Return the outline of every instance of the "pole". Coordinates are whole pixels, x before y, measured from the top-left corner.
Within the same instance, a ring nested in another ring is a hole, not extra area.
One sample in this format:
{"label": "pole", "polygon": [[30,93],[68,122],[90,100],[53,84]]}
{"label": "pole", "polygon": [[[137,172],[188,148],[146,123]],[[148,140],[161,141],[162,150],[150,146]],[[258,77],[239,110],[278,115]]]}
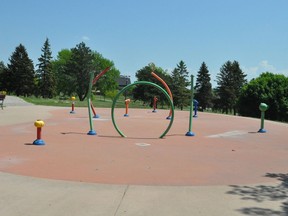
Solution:
{"label": "pole", "polygon": [[91,97],[92,85],[94,73],[92,72],[90,72],[89,88],[88,91],[88,101],[87,99],[88,105],[88,109],[89,119],[90,129],[88,133],[86,134],[89,135],[95,135],[97,134],[93,127],[92,115],[91,102]]}
{"label": "pole", "polygon": [[[97,82],[100,77],[104,75],[108,70],[109,72],[110,67],[108,67],[104,69],[101,73],[97,75],[94,79],[92,78],[93,79],[92,84],[93,85]],[[91,85],[91,89],[92,91],[92,87]]]}
{"label": "pole", "polygon": [[[126,87],[128,83],[127,77],[125,77],[125,82],[126,86],[125,84]],[[125,102],[127,98],[127,91],[125,91]]]}
{"label": "pole", "polygon": [[[162,83],[163,84],[171,99],[173,102],[173,97],[171,91],[169,87],[166,83],[166,82],[153,72],[151,72],[152,76]],[[170,120],[172,115],[172,110],[171,108],[168,116],[168,117],[165,118],[168,120]]]}
{"label": "pole", "polygon": [[45,145],[45,142],[42,140],[41,135],[41,131],[42,131],[41,129],[44,125],[44,121],[40,120],[38,120],[34,122],[34,125],[37,129],[37,139],[32,143],[35,145]]}
{"label": "pole", "polygon": [[259,108],[261,112],[261,122],[260,129],[257,131],[260,133],[266,133],[266,129],[265,131],[264,126],[265,112],[268,108],[268,105],[264,103],[261,103],[259,106]]}
{"label": "pole", "polygon": [[262,111],[261,114],[261,129],[264,129],[264,122],[265,116],[265,112]]}
{"label": "pole", "polygon": [[74,111],[75,107],[75,102],[74,102],[76,98],[73,96],[71,97],[72,103],[72,110],[70,112],[71,114],[75,114],[75,109]]}
{"label": "pole", "polygon": [[37,130],[37,139],[41,139],[41,127],[38,127]]}
{"label": "pole", "polygon": [[194,108],[194,113],[193,117],[196,118],[198,117],[197,113],[198,107],[198,101],[194,99],[193,98]]}
{"label": "pole", "polygon": [[184,135],[189,136],[195,136],[195,135],[192,131],[192,121],[193,117],[192,119],[193,108],[193,104],[194,90],[193,81],[194,83],[194,77],[195,76],[191,75],[191,95],[190,108],[189,123],[189,129],[187,133]]}
{"label": "pole", "polygon": [[130,100],[131,99],[126,99],[125,102],[125,112],[124,117],[128,117],[129,116],[128,111]]}
{"label": "pole", "polygon": [[95,118],[100,118],[100,115],[97,114],[94,107],[92,101],[91,103],[91,108],[94,116],[92,117]]}
{"label": "pole", "polygon": [[154,96],[153,101],[153,111],[151,112],[157,112],[157,109],[156,111],[157,107],[157,103],[158,99],[156,96]]}
{"label": "pole", "polygon": [[265,111],[261,111],[261,122],[260,129],[257,131],[260,133],[266,133],[266,130],[264,128],[264,123],[265,115]]}

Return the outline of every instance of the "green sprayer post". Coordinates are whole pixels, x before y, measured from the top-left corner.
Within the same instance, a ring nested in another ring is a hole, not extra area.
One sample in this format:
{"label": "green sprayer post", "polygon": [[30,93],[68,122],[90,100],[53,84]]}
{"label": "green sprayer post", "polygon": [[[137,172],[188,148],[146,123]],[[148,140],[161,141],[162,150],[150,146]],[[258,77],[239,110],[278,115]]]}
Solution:
{"label": "green sprayer post", "polygon": [[92,114],[91,104],[91,100],[92,84],[94,76],[94,72],[90,72],[90,78],[89,83],[88,96],[87,94],[88,100],[87,98],[88,104],[88,111],[89,117],[90,129],[88,133],[86,134],[91,135],[95,135],[97,134],[93,127]]}
{"label": "green sprayer post", "polygon": [[265,116],[265,112],[261,111],[261,127],[259,128],[264,129],[264,122]]}
{"label": "green sprayer post", "polygon": [[265,112],[268,108],[268,105],[264,103],[260,103],[259,108],[259,109],[261,112],[261,122],[260,129],[257,131],[260,133],[266,133],[266,129],[265,131],[264,126]]}
{"label": "green sprayer post", "polygon": [[184,135],[189,136],[195,136],[195,135],[192,131],[192,121],[193,117],[192,115],[193,111],[193,107],[194,91],[194,87],[193,83],[194,81],[194,77],[195,76],[191,75],[191,97],[190,108],[189,123],[189,129],[187,133]]}

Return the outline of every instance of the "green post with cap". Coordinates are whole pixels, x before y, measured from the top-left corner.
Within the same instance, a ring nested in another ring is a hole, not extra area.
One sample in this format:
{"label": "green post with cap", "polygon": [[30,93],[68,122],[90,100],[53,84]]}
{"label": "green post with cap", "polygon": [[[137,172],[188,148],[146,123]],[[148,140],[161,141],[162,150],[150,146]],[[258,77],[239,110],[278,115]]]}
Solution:
{"label": "green post with cap", "polygon": [[268,108],[268,105],[264,103],[260,103],[259,108],[259,109],[261,112],[261,122],[260,129],[257,131],[260,133],[264,133],[268,132],[264,129],[264,126],[265,112]]}

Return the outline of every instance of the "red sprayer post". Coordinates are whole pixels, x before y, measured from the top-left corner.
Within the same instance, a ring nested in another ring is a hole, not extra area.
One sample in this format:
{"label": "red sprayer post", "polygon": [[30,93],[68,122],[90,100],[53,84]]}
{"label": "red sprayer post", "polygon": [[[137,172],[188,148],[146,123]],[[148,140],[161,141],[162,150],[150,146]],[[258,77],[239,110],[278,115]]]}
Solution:
{"label": "red sprayer post", "polygon": [[41,130],[44,125],[44,121],[40,120],[38,120],[34,122],[34,125],[37,129],[37,139],[32,143],[35,145],[45,145],[45,142],[42,140],[41,135]]}
{"label": "red sprayer post", "polygon": [[129,115],[128,116],[128,111],[130,100],[129,98],[125,100],[125,112],[124,117],[128,117]]}
{"label": "red sprayer post", "polygon": [[157,107],[157,103],[158,99],[156,96],[154,96],[153,101],[153,111],[151,112],[157,112],[157,109],[156,111]]}
{"label": "red sprayer post", "polygon": [[74,111],[75,107],[75,102],[74,102],[76,98],[73,96],[71,97],[72,105],[72,111],[71,109],[70,114],[75,114],[75,109]]}

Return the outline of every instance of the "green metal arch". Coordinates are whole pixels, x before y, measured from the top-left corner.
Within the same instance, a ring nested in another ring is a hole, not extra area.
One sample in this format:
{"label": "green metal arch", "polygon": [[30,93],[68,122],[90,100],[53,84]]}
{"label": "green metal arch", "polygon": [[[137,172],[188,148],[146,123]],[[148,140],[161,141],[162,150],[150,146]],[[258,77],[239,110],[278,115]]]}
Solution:
{"label": "green metal arch", "polygon": [[118,127],[115,121],[114,112],[115,106],[118,99],[120,95],[124,92],[129,88],[135,85],[150,85],[160,90],[166,97],[169,102],[170,106],[171,106],[172,114],[169,125],[168,126],[166,130],[161,135],[159,138],[162,138],[167,134],[171,127],[173,123],[174,119],[174,107],[173,102],[168,94],[163,88],[156,84],[151,82],[145,81],[137,81],[139,82],[135,82],[126,86],[120,91],[118,93],[115,97],[113,101],[111,112],[112,120],[114,126],[117,131],[122,137],[126,137],[123,133]]}

